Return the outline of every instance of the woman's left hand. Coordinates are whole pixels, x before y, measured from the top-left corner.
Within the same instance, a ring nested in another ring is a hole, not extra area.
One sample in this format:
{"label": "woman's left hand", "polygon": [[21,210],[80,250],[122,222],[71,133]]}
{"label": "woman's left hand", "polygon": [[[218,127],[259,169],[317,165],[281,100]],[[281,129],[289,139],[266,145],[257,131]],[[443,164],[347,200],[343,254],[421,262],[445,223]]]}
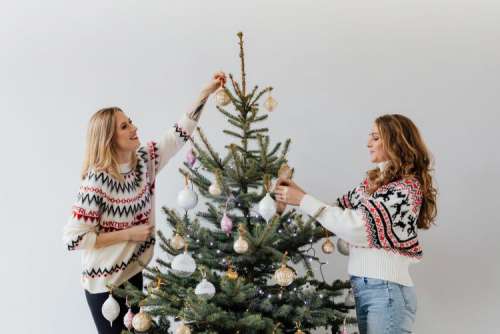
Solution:
{"label": "woman's left hand", "polygon": [[276,199],[280,202],[281,202],[292,205],[300,205],[300,204],[302,200],[305,195],[304,191],[298,187],[290,186],[286,186],[280,185],[275,188]]}
{"label": "woman's left hand", "polygon": [[213,93],[220,87],[224,86],[226,82],[226,75],[224,72],[220,71],[215,73],[214,74],[212,80],[203,90],[209,95]]}

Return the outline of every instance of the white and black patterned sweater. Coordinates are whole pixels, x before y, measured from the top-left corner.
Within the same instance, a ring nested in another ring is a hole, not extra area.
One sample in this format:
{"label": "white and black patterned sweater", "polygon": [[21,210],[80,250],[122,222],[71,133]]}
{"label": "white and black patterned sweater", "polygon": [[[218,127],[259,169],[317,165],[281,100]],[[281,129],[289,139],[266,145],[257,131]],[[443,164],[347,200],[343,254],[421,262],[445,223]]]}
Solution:
{"label": "white and black patterned sweater", "polygon": [[422,254],[422,249],[418,240],[416,225],[422,202],[422,195],[419,181],[414,178],[395,181],[381,187],[371,195],[367,192],[368,180],[364,180],[360,185],[337,200],[335,205],[331,206],[325,204],[309,195],[305,195],[300,204],[303,211],[311,215],[318,213],[321,208],[325,208],[318,218],[319,222],[327,229],[346,241],[350,244],[350,251],[348,271],[350,275],[382,279],[408,286],[413,285],[408,269],[410,264],[420,261]]}
{"label": "white and black patterned sweater", "polygon": [[157,174],[184,144],[195,129],[197,122],[191,119],[186,115],[157,142],[151,142],[137,150],[137,166],[133,170],[125,165],[120,166],[124,181],[117,180],[107,173],[90,170],[82,182],[69,220],[64,228],[63,239],[69,250],[82,250],[82,286],[91,293],[107,292],[107,285],[120,285],[143,269],[140,263],[148,264],[152,258],[155,240],[154,234],[145,242],[126,241],[102,248],[94,248],[98,233],[116,231],[143,224],[155,224],[155,210],[154,199],[155,179]]}

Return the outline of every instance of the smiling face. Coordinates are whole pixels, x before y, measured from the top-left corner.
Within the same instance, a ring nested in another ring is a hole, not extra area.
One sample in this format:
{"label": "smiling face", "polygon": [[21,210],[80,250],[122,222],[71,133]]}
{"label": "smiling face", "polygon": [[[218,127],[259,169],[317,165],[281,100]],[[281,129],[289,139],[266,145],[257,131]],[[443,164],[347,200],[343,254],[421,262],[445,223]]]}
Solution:
{"label": "smiling face", "polygon": [[370,132],[367,145],[369,151],[370,157],[372,163],[378,163],[383,162],[388,160],[388,156],[384,147],[382,139],[378,128],[375,122],[372,126],[371,134]]}
{"label": "smiling face", "polygon": [[126,116],[122,111],[115,112],[115,132],[113,140],[119,153],[130,153],[135,151],[139,148],[140,144],[139,139],[137,135],[137,130],[136,126],[132,123],[131,119]]}

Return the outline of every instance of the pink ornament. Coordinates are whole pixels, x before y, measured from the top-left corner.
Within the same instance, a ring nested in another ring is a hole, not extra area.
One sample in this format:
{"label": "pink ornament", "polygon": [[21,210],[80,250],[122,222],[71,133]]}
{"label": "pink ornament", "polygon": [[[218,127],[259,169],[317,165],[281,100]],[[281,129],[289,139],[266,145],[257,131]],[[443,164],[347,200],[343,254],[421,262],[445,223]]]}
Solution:
{"label": "pink ornament", "polygon": [[226,215],[225,213],[221,221],[221,229],[228,235],[232,232],[233,224],[232,220]]}
{"label": "pink ornament", "polygon": [[132,308],[129,308],[127,314],[124,316],[123,321],[126,328],[130,331],[132,328],[132,322],[134,315],[134,314],[131,309]]}
{"label": "pink ornament", "polygon": [[349,334],[349,333],[346,326],[342,326],[339,332],[339,334]]}
{"label": "pink ornament", "polygon": [[193,167],[197,160],[197,158],[193,149],[191,148],[188,152],[186,157],[186,161],[190,167]]}

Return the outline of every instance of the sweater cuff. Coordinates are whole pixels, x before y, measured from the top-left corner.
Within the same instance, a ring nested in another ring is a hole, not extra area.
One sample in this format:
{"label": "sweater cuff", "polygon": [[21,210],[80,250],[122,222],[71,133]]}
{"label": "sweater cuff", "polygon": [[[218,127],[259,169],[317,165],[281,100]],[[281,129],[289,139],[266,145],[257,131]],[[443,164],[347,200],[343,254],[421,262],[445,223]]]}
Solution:
{"label": "sweater cuff", "polygon": [[305,194],[302,199],[300,205],[300,209],[306,213],[312,216],[316,215],[319,211],[322,208],[326,206],[327,205],[323,203],[312,196],[307,194]]}
{"label": "sweater cuff", "polygon": [[186,114],[178,121],[177,125],[190,136],[192,135],[196,127],[198,122],[189,118],[190,117]]}

